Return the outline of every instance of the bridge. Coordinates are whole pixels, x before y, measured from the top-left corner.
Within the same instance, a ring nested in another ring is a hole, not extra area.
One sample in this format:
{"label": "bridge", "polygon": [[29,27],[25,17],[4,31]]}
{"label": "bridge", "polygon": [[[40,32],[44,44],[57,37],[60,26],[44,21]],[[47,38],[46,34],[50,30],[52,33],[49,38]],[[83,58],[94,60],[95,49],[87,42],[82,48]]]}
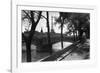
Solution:
{"label": "bridge", "polygon": [[[32,44],[36,45],[37,47],[37,51],[40,52],[49,52],[49,47],[47,46],[52,45],[58,42],[61,42],[61,34],[56,34],[58,33],[55,34],[51,33],[50,36],[51,42],[52,43],[48,44],[48,40],[47,35],[46,33],[36,33],[33,38],[32,40]],[[63,41],[65,42],[69,42],[74,43],[74,39],[73,36],[68,36],[65,34],[63,34]],[[24,39],[22,37],[23,41],[24,43]],[[24,33],[27,34],[29,33]]]}
{"label": "bridge", "polygon": [[[33,42],[31,42],[37,46],[37,51],[40,52],[47,52],[48,50],[48,45],[49,47],[48,41],[48,39],[49,38],[45,37],[40,38],[34,37]],[[58,37],[51,37],[51,41],[50,45],[52,45],[58,42],[61,42],[61,37],[60,36]],[[73,43],[75,41],[70,37],[64,37],[63,40],[65,42],[69,42]]]}

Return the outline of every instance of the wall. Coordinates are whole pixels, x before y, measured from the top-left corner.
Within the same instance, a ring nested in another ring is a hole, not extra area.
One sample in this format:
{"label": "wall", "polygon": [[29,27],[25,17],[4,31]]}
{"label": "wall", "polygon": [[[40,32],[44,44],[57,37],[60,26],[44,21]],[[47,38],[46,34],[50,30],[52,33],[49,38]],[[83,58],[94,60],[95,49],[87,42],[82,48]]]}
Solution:
{"label": "wall", "polygon": [[[11,53],[10,48],[10,39],[11,41],[10,37],[11,39],[10,32],[11,28],[10,23],[10,0],[1,0],[0,5],[0,34],[1,32],[0,37],[0,73],[9,73],[10,65],[10,51]],[[100,15],[100,3],[99,5],[100,1],[100,0],[35,0],[33,1],[37,3],[39,2],[40,3],[49,3],[64,4],[72,4],[76,5],[74,4],[83,5],[94,5],[96,6],[98,10],[97,11],[98,15],[97,16],[98,19],[97,24],[95,24],[97,27],[97,31],[98,35],[97,37],[98,41],[97,41],[99,45],[100,38],[98,37],[100,37],[99,30],[100,32],[99,26],[100,28],[100,21],[99,23]],[[100,59],[100,52],[99,54],[100,50],[100,46],[98,46],[98,66],[95,68],[78,69],[74,69],[70,70],[72,69],[66,70],[62,70],[64,71],[59,70],[46,72],[39,72],[42,73],[57,73],[55,72],[60,73],[99,73],[100,69],[99,71],[100,67],[100,61],[99,63]],[[34,0],[32,0],[30,0],[32,1]]]}

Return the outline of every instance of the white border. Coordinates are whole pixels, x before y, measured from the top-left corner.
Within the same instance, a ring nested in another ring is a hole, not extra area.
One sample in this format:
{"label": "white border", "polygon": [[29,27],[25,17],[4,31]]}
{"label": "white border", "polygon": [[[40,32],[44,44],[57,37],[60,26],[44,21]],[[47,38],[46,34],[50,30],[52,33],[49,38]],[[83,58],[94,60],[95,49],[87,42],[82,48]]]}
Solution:
{"label": "white border", "polygon": [[[59,5],[55,4],[57,5],[53,4],[50,5],[46,4],[48,5],[44,4],[46,5],[39,4],[35,5],[37,4],[22,2],[23,3],[19,2],[13,2],[12,5],[12,72],[15,73],[27,71],[29,72],[30,71],[41,71],[61,69],[77,68],[81,68],[94,67],[96,64],[96,52],[95,48],[97,48],[96,45],[96,24],[95,26],[96,22],[96,14],[95,16],[96,12],[95,7],[77,6],[73,5]],[[91,48],[90,55],[91,59],[90,60],[74,61],[68,61],[52,62],[45,62],[39,63],[41,62],[24,63],[21,62],[21,10],[25,9],[32,10],[50,11],[58,11],[71,12],[75,12],[90,13],[90,24],[91,32],[90,30],[91,36],[90,35],[91,39],[90,37],[91,42],[90,45],[91,45],[90,50]]]}

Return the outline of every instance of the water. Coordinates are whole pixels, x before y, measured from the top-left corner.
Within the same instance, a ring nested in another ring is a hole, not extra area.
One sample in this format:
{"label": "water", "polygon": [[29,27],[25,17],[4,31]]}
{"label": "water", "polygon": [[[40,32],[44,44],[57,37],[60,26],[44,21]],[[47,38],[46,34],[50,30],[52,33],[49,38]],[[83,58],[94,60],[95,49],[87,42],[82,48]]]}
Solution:
{"label": "water", "polygon": [[[53,51],[56,52],[62,50],[61,43],[62,42],[58,42],[52,45],[52,47]],[[63,49],[67,47],[73,43],[70,42],[63,42]]]}
{"label": "water", "polygon": [[[42,52],[44,53],[40,52],[42,53],[36,51],[36,49],[38,49],[36,45],[32,44],[31,47],[31,49],[32,61],[34,61],[34,62],[46,57],[50,55],[50,53],[46,52]],[[62,50],[61,46],[61,42],[58,42],[54,44],[53,43],[52,48],[53,52],[56,52]],[[26,47],[24,43],[22,46],[22,48],[24,52],[22,54],[22,62],[26,62],[26,54],[25,50],[26,52]],[[72,44],[73,43],[67,42],[63,42],[63,47],[65,48]]]}
{"label": "water", "polygon": [[[47,52],[38,52],[35,50],[38,49],[37,46],[33,44],[31,45],[31,54],[32,54],[32,60],[34,62],[40,61],[42,59],[50,55],[50,53]],[[77,50],[66,57],[66,58],[63,59],[63,60],[83,60],[86,56],[89,55],[89,52],[85,52],[84,50],[83,53],[80,54],[77,52]],[[62,48],[61,48],[61,42],[54,43],[52,46],[53,53],[57,52],[58,51],[62,50]],[[22,53],[22,62],[26,62],[26,51],[25,50],[26,50],[25,44],[23,44],[22,49],[23,49],[23,53]],[[71,42],[63,42],[63,46],[65,48],[71,45],[72,43]],[[89,45],[89,42],[88,43],[87,42],[84,44],[83,45]],[[86,47],[86,46],[85,46]],[[88,46],[87,46],[88,47]],[[74,48],[74,47],[73,47]],[[82,48],[81,48],[82,49]]]}

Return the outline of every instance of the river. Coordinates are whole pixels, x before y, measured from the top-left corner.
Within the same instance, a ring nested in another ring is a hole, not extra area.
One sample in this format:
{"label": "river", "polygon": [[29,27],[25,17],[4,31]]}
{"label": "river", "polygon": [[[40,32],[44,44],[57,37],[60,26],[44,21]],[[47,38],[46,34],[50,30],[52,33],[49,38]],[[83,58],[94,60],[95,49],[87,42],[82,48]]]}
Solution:
{"label": "river", "polygon": [[[32,52],[31,50],[32,57],[32,61],[34,61],[34,62],[46,57],[50,55],[50,53],[46,52],[41,53],[43,52],[36,52],[37,46],[33,44],[32,43],[31,48]],[[52,51],[55,52],[62,50],[61,46],[61,42],[58,42],[52,45]],[[26,51],[25,53],[26,47],[24,43],[22,46],[23,53],[22,51],[22,62],[26,62]],[[63,42],[63,47],[65,48],[72,44],[71,42]]]}
{"label": "river", "polygon": [[[32,61],[32,62],[36,62],[52,54],[49,53],[47,52],[37,52],[36,49],[38,49],[37,46],[36,47],[33,43],[31,46],[32,51],[31,49]],[[79,50],[82,52],[84,52],[79,54],[78,53],[76,49],[76,52],[74,52],[69,55],[65,58],[62,60],[84,60],[84,59],[88,54],[89,56],[89,52]],[[56,52],[62,50],[61,46],[61,42],[58,42],[52,45],[52,50],[54,54]],[[26,51],[25,43],[22,47],[23,51],[22,52],[22,62],[26,62],[26,53],[25,49]],[[72,44],[71,42],[63,42],[63,47],[65,48]],[[86,48],[86,45],[85,44],[87,43],[81,45],[85,45]],[[84,47],[80,48],[80,49],[84,49],[82,48]],[[74,48],[74,47],[73,46],[73,48]],[[88,49],[88,48],[87,47],[87,49]],[[89,58],[88,57],[88,59],[89,59]]]}

